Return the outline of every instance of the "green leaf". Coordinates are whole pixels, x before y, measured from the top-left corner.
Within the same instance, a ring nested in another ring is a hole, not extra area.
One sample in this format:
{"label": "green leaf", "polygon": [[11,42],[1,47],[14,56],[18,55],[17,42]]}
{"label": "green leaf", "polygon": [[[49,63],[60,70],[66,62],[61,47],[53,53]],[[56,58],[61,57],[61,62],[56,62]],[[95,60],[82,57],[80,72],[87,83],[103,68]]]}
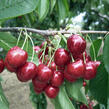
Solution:
{"label": "green leaf", "polygon": [[91,44],[90,51],[90,55],[92,60],[94,60],[94,54],[93,47],[94,45],[95,51],[95,55],[97,58],[98,54],[98,53],[100,49],[102,42],[102,40],[100,39],[95,40],[93,41],[93,45],[92,46]]}
{"label": "green leaf", "polygon": [[56,3],[56,0],[51,0],[51,7],[50,12],[51,14]]}
{"label": "green leaf", "polygon": [[104,43],[103,54],[104,64],[107,71],[109,74],[109,35],[107,35],[107,37],[105,39]]}
{"label": "green leaf", "polygon": [[2,86],[0,82],[0,107],[2,107],[2,109],[9,109],[9,103],[6,98],[3,92]]}
{"label": "green leaf", "polygon": [[77,101],[81,102],[87,105],[88,104],[87,99],[85,95],[85,92],[84,92],[82,87],[83,85],[82,86],[83,80],[79,80],[73,83],[67,82],[66,83],[66,89],[69,96],[70,97],[71,97]]}
{"label": "green leaf", "polygon": [[60,20],[64,20],[67,16],[69,11],[69,7],[68,2],[67,0],[58,0],[58,5],[59,17]]}
{"label": "green leaf", "polygon": [[37,0],[0,0],[0,21],[1,19],[10,18],[23,15],[31,12],[34,10],[35,10],[37,2]]}
{"label": "green leaf", "polygon": [[41,21],[47,16],[49,9],[49,0],[40,0],[38,9],[39,19]]}
{"label": "green leaf", "polygon": [[91,93],[91,94],[96,100],[102,104],[107,104],[107,94],[108,94],[107,90],[108,84],[108,74],[104,66],[102,56],[100,56],[98,60],[102,61],[101,62],[101,63],[97,70],[97,74],[95,78],[91,80],[90,79],[89,85],[89,89]]}
{"label": "green leaf", "polygon": [[60,87],[60,90],[58,96],[54,99],[51,101],[54,103],[55,107],[55,109],[75,109],[75,108],[70,100],[67,95],[64,84],[63,86]]}

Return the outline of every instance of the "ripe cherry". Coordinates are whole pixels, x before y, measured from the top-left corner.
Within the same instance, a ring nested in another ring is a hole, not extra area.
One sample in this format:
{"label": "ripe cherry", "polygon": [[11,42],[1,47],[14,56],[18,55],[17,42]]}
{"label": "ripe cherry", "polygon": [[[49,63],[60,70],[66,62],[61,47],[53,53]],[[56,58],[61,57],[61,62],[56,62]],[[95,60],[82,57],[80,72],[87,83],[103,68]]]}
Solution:
{"label": "ripe cherry", "polygon": [[[48,53],[48,49],[49,50],[47,46],[45,50],[45,55],[49,54]],[[45,41],[41,43],[43,44],[40,45],[40,48],[43,48],[45,43]]]}
{"label": "ripe cherry", "polygon": [[59,91],[59,88],[58,87],[54,87],[50,85],[46,87],[45,90],[46,95],[50,98],[54,98],[58,95]]}
{"label": "ripe cherry", "polygon": [[55,64],[58,66],[63,66],[69,63],[71,58],[69,52],[66,50],[62,48],[60,48],[56,50],[54,57]]}
{"label": "ripe cherry", "polygon": [[0,59],[0,74],[4,69],[5,65],[3,59]]}
{"label": "ripe cherry", "polygon": [[62,72],[58,71],[54,71],[53,77],[52,78],[50,82],[52,86],[58,87],[62,84],[64,80],[64,76]]}
{"label": "ripe cherry", "polygon": [[95,77],[96,75],[97,69],[100,64],[100,62],[98,61],[90,61],[86,63],[86,68],[85,72],[84,79],[89,80]]}
{"label": "ripe cherry", "polygon": [[88,108],[85,104],[81,104],[83,105],[80,105],[80,109],[88,109]]}
{"label": "ripe cherry", "polygon": [[28,57],[28,56],[27,52],[23,50],[17,46],[16,46],[12,48],[11,48],[8,52],[6,57],[9,64],[15,68],[17,68],[25,64]]}
{"label": "ripe cherry", "polygon": [[76,60],[76,61],[71,63],[67,65],[67,71],[66,69],[67,73],[69,73],[72,77],[76,78],[79,78],[84,76],[85,70],[85,65],[83,61],[84,60]]}
{"label": "ripe cherry", "polygon": [[47,83],[40,81],[39,81],[36,77],[32,79],[33,86],[36,88],[40,89],[44,89],[47,85]]}
{"label": "ripe cherry", "polygon": [[34,49],[37,54],[39,52],[41,48],[38,46],[34,46]]}
{"label": "ripe cherry", "polygon": [[87,84],[86,81],[83,81],[83,87],[86,87]]}
{"label": "ripe cherry", "polygon": [[80,35],[76,34],[71,36],[70,36],[67,41],[67,46],[70,51],[73,55],[79,55],[85,51],[86,47],[86,42]]}
{"label": "ripe cherry", "polygon": [[65,66],[57,66],[57,68],[58,70],[63,72],[65,68]]}
{"label": "ripe cherry", "polygon": [[67,81],[71,82],[75,82],[77,80],[68,73],[64,70],[64,77]]}
{"label": "ripe cherry", "polygon": [[44,82],[48,82],[52,77],[53,73],[52,70],[45,65],[44,64],[40,64],[37,69],[37,77],[40,81]]}
{"label": "ripe cherry", "polygon": [[5,63],[5,67],[6,67],[8,71],[12,72],[16,72],[17,70],[17,68],[15,68],[8,63],[7,58],[5,58],[5,62],[3,63]]}
{"label": "ripe cherry", "polygon": [[19,68],[18,68],[17,72],[17,76],[18,78],[21,82],[25,82],[32,79],[33,78],[37,75],[37,68],[35,64],[31,62],[26,62],[26,64]]}
{"label": "ripe cherry", "polygon": [[39,94],[43,92],[43,89],[41,89],[34,87],[34,90],[36,94]]}
{"label": "ripe cherry", "polygon": [[[56,65],[54,61],[52,61],[49,66],[49,68],[53,71],[57,70],[56,69]],[[47,63],[48,66],[49,62],[49,60]]]}

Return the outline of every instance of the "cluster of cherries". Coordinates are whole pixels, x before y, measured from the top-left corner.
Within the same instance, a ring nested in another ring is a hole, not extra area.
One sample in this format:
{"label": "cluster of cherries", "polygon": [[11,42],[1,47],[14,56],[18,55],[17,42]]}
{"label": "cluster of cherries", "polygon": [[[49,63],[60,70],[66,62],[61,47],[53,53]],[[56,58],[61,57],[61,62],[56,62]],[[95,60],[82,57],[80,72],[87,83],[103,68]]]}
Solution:
{"label": "cluster of cherries", "polygon": [[[100,62],[98,61],[91,61],[91,59],[89,55],[88,56],[85,50],[86,48],[86,41],[79,35],[75,34],[75,35],[70,36],[67,41],[67,46],[68,50],[66,50],[63,48],[59,48],[55,51],[54,58],[54,62],[52,59],[51,63],[48,56],[48,47],[46,47],[45,51],[40,51],[42,50],[40,49],[44,47],[44,43],[41,44],[41,46],[35,46],[34,48],[39,58],[39,65],[37,66],[32,62],[28,62],[27,59],[28,59],[28,55],[27,52],[17,46],[14,47],[9,50],[5,58],[5,59],[4,63],[3,60],[0,60],[0,72],[2,72],[4,68],[4,66],[11,72],[15,72],[19,81],[24,82],[26,82],[32,79],[32,81],[34,88],[35,92],[39,94],[43,92],[44,91],[49,98],[54,98],[58,95],[59,91],[59,87],[61,86],[65,79],[70,82],[74,83],[77,79],[82,78],[89,80],[95,77],[96,75],[97,68],[100,64]],[[42,63],[41,56],[43,53],[44,52],[46,53],[44,55],[45,59],[43,59],[48,61]],[[74,61],[71,60],[76,60]],[[47,60],[46,58],[47,56]]]}

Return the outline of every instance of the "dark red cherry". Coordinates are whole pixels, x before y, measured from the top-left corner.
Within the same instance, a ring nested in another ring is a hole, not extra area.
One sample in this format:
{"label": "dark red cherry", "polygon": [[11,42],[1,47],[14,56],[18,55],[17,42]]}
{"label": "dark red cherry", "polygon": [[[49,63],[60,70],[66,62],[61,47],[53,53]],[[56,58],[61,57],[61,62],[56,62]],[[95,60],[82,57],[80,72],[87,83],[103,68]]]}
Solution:
{"label": "dark red cherry", "polygon": [[36,78],[32,79],[33,86],[36,88],[40,89],[44,89],[47,85],[47,83],[40,81],[35,77]]}
{"label": "dark red cherry", "polygon": [[71,36],[70,36],[67,41],[67,46],[70,51],[73,55],[79,55],[85,51],[86,47],[86,42],[80,35],[76,34]]}
{"label": "dark red cherry", "polygon": [[65,66],[57,66],[57,68],[58,70],[63,72],[65,68]]}
{"label": "dark red cherry", "polygon": [[85,87],[87,85],[86,81],[83,81],[83,86]]}
{"label": "dark red cherry", "polygon": [[76,61],[71,63],[67,65],[67,71],[66,69],[67,73],[69,73],[72,77],[76,78],[79,78],[84,76],[85,70],[85,65],[83,61],[84,60],[76,60]]}
{"label": "dark red cherry", "polygon": [[[57,70],[56,69],[56,63],[55,65],[54,61],[52,61],[49,66],[49,68],[53,71]],[[47,63],[48,66],[49,62],[49,60]]]}
{"label": "dark red cherry", "polygon": [[88,109],[88,108],[85,104],[81,104],[83,105],[80,105],[80,109]]}
{"label": "dark red cherry", "polygon": [[71,82],[75,82],[77,80],[68,73],[64,70],[64,77],[67,81]]}
{"label": "dark red cherry", "polygon": [[16,72],[17,70],[17,68],[15,68],[8,63],[7,58],[5,58],[5,63],[4,61],[6,69],[11,72]]}
{"label": "dark red cherry", "polygon": [[18,69],[17,73],[19,74],[17,75],[19,80],[22,80],[20,81],[25,82],[32,79],[33,78],[37,75],[37,68],[35,64],[31,62],[26,62],[26,64],[19,68]]}
{"label": "dark red cherry", "polygon": [[28,56],[27,52],[16,46],[12,48],[8,51],[6,58],[7,56],[7,60],[9,64],[15,68],[17,68],[25,64],[28,57]]}
{"label": "dark red cherry", "polygon": [[43,89],[41,89],[34,87],[34,90],[36,94],[39,94],[43,92]]}
{"label": "dark red cherry", "polygon": [[62,48],[60,48],[56,50],[54,57],[54,61],[57,66],[63,66],[69,63],[71,59],[70,55],[68,51]]}
{"label": "dark red cherry", "polygon": [[41,48],[38,46],[34,46],[34,49],[37,54],[39,52]]}
{"label": "dark red cherry", "polygon": [[46,95],[50,98],[54,98],[58,95],[59,91],[59,88],[58,87],[54,87],[50,85],[46,87],[45,90]]}
{"label": "dark red cherry", "polygon": [[86,63],[92,60],[91,59],[91,58],[88,54],[86,58]]}
{"label": "dark red cherry", "polygon": [[52,70],[45,65],[44,64],[40,64],[37,69],[37,77],[40,81],[44,82],[48,82],[52,77],[53,73]]}
{"label": "dark red cherry", "polygon": [[84,79],[89,80],[95,77],[96,75],[97,69],[100,64],[100,62],[99,61],[95,62],[97,61],[90,61],[86,63],[86,69],[84,77]]}
{"label": "dark red cherry", "polygon": [[58,87],[62,84],[64,80],[64,76],[62,72],[60,71],[55,71],[52,78],[50,82],[52,86]]}
{"label": "dark red cherry", "polygon": [[0,74],[4,69],[5,65],[3,59],[0,59]]}

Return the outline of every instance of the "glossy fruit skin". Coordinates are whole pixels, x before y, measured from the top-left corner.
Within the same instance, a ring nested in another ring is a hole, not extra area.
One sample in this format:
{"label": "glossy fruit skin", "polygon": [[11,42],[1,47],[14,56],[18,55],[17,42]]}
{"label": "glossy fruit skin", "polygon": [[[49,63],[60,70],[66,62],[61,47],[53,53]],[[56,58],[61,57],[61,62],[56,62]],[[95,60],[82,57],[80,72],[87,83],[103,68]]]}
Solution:
{"label": "glossy fruit skin", "polygon": [[88,109],[88,108],[85,104],[81,104],[83,105],[80,105],[80,109]]}
{"label": "glossy fruit skin", "polygon": [[64,66],[69,63],[71,59],[70,55],[68,51],[62,48],[60,48],[56,50],[54,57],[54,61],[57,66]]}
{"label": "glossy fruit skin", "polygon": [[43,91],[43,89],[35,88],[34,86],[34,90],[36,94],[41,94]]}
{"label": "glossy fruit skin", "polygon": [[[57,70],[56,69],[56,65],[54,61],[52,61],[49,66],[49,68],[53,71]],[[49,60],[47,63],[48,66],[49,62]]]}
{"label": "glossy fruit skin", "polygon": [[15,68],[17,68],[25,64],[28,57],[28,56],[27,52],[23,50],[17,46],[16,46],[12,48],[8,51],[6,58],[7,56],[7,60],[9,64]]}
{"label": "glossy fruit skin", "polygon": [[58,87],[54,87],[50,85],[45,88],[45,92],[48,97],[52,99],[53,98],[54,98],[58,95],[59,91],[59,88]]}
{"label": "glossy fruit skin", "polygon": [[36,78],[36,77],[32,79],[33,86],[37,89],[37,88],[41,90],[45,88],[47,85],[47,83],[40,81]]}
{"label": "glossy fruit skin", "polygon": [[97,61],[91,61],[87,62],[85,66],[86,66],[85,75],[84,74],[84,79],[89,80],[95,77],[96,75],[97,69],[100,64],[100,62],[99,61],[95,62]]}
{"label": "glossy fruit skin", "polygon": [[0,59],[0,74],[4,69],[5,65],[3,59]]}
{"label": "glossy fruit skin", "polygon": [[57,66],[57,68],[58,70],[63,72],[65,68],[65,66]]}
{"label": "glossy fruit skin", "polygon": [[18,78],[21,82],[25,82],[30,80],[34,78],[37,74],[37,67],[34,63],[30,62],[26,62],[26,64],[19,68],[18,67],[17,74]]}
{"label": "glossy fruit skin", "polygon": [[11,72],[16,72],[17,70],[17,68],[12,67],[8,62],[6,57],[5,59],[5,63],[4,61],[6,69]]}
{"label": "glossy fruit skin", "polygon": [[53,77],[52,78],[50,82],[52,86],[58,87],[61,86],[64,80],[64,76],[62,72],[58,71],[54,71]]}
{"label": "glossy fruit skin", "polygon": [[69,73],[72,77],[76,78],[79,78],[84,76],[85,70],[85,65],[83,61],[84,60],[76,60],[76,61],[71,63],[67,65],[67,71],[66,69],[67,73]]}
{"label": "glossy fruit skin", "polygon": [[42,81],[43,82],[47,82],[51,79],[53,75],[53,71],[45,65],[44,64],[40,64],[37,68],[37,76],[38,80]]}
{"label": "glossy fruit skin", "polygon": [[34,46],[34,49],[37,54],[39,52],[41,48],[38,46]]}
{"label": "glossy fruit skin", "polygon": [[64,70],[64,77],[67,81],[72,82],[72,83],[76,81],[76,80],[78,80],[73,77],[68,73]]}
{"label": "glossy fruit skin", "polygon": [[67,46],[70,51],[73,55],[79,55],[85,51],[86,47],[86,41],[79,35],[77,34],[73,34],[75,35],[70,36],[67,41]]}

